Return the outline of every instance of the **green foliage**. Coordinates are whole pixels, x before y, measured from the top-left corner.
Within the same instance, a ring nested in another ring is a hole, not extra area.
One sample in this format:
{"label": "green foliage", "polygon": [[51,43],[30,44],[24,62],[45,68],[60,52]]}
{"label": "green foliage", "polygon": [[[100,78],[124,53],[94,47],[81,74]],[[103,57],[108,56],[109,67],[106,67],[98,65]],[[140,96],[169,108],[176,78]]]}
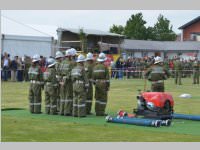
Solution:
{"label": "green foliage", "polygon": [[124,33],[124,27],[122,25],[118,25],[112,24],[114,25],[110,28],[110,32],[113,33],[119,34],[123,35]]}
{"label": "green foliage", "polygon": [[146,30],[146,40],[155,40],[155,31],[153,27],[148,27]]}
{"label": "green foliage", "polygon": [[[2,141],[42,141],[76,142],[80,141],[89,142],[97,141],[104,142],[117,141],[115,142],[127,141],[132,142],[136,141],[145,142],[162,141],[166,142],[169,141],[173,142],[180,141],[182,142],[187,141],[200,141],[200,124],[198,121],[180,120],[174,120],[171,127],[167,127],[155,128],[130,125],[106,123],[104,117],[97,117],[94,115],[90,115],[85,118],[78,118],[41,114],[31,114],[28,110],[29,106],[28,99],[28,93],[29,83],[14,82],[2,82],[1,86],[2,88],[2,110],[2,127]],[[109,93],[108,103],[106,111],[109,115],[115,116],[119,109],[122,109],[131,113],[133,109],[137,106],[136,96],[138,93],[138,89],[144,90],[144,80],[140,79],[130,79],[128,80],[111,80],[111,87]],[[200,95],[198,94],[200,90],[200,86],[192,84],[192,78],[183,78],[183,86],[178,86],[174,84],[174,79],[165,80],[165,87],[166,91],[172,94],[175,102],[175,113],[196,114],[200,114],[199,104],[200,100]],[[186,99],[178,98],[181,93],[188,93],[192,95],[192,98]],[[44,90],[42,93],[42,112],[44,112]],[[24,110],[12,110],[11,108],[24,108]],[[147,89],[150,89],[150,83],[147,81]],[[94,101],[92,112],[94,113]],[[10,108],[10,110],[6,109]]]}
{"label": "green foliage", "polygon": [[172,25],[170,25],[170,21],[162,15],[159,15],[158,19],[154,27],[147,27],[145,26],[147,22],[143,19],[143,17],[142,13],[138,13],[136,14],[131,16],[126,23],[125,27],[124,27],[120,25],[114,25],[110,28],[110,32],[121,34],[125,35],[128,39],[147,40],[167,41],[173,41],[176,39],[176,35],[174,31],[172,29]]}
{"label": "green foliage", "polygon": [[124,33],[128,38],[133,39],[143,40],[147,38],[145,38],[146,36],[146,26],[145,28],[146,21],[143,20],[143,16],[142,13],[139,13],[135,14],[134,16],[134,13],[131,17],[126,23],[126,24],[125,28]]}
{"label": "green foliage", "polygon": [[81,50],[83,50],[86,54],[87,52],[87,37],[85,33],[84,32],[83,28],[81,28],[79,33],[79,37],[81,42],[80,45],[81,43],[80,47],[81,45]]}
{"label": "green foliage", "polygon": [[172,29],[172,25],[170,25],[170,21],[166,18],[164,18],[164,16],[160,14],[158,18],[158,20],[156,24],[155,23],[154,28],[155,40],[164,41],[174,41],[176,39],[176,35],[173,31]]}

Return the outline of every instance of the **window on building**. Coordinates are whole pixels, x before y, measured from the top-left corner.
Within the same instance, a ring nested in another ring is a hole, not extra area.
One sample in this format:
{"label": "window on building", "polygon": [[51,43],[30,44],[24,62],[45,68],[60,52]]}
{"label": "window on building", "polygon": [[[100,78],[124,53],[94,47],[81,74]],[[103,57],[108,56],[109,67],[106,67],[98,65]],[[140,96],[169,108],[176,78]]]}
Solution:
{"label": "window on building", "polygon": [[196,35],[194,34],[192,34],[191,33],[190,38],[192,41],[196,41]]}
{"label": "window on building", "polygon": [[134,52],[132,52],[127,55],[133,58],[134,56]]}
{"label": "window on building", "polygon": [[190,37],[191,40],[194,41],[200,41],[200,35],[198,34],[191,34]]}

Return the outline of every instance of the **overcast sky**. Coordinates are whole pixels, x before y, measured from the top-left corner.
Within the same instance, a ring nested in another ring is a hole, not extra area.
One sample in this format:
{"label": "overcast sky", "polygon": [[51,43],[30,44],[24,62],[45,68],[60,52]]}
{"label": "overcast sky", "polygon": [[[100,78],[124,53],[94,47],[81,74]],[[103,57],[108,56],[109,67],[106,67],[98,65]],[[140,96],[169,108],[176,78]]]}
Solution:
{"label": "overcast sky", "polygon": [[[182,33],[178,28],[179,27],[195,18],[200,15],[200,10],[1,10],[1,32],[5,34],[9,34],[32,35],[51,35],[56,36],[56,31],[55,31],[57,27],[74,28],[99,29],[97,30],[108,31],[113,24],[120,25],[125,25],[127,20],[129,19],[131,15],[140,12],[143,14],[143,19],[147,22],[146,26],[153,26],[157,22],[157,18],[159,14],[163,14],[166,18],[170,20],[173,26],[173,30],[177,33]],[[26,25],[17,24],[19,23],[25,24]],[[33,27],[34,29],[32,29],[29,26]],[[40,31],[33,30],[36,29]]]}

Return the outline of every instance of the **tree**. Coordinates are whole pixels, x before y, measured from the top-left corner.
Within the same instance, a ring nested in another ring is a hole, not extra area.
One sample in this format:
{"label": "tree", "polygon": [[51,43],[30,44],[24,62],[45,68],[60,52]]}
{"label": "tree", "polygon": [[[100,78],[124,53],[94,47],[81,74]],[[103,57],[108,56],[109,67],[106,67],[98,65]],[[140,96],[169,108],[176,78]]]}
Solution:
{"label": "tree", "polygon": [[79,34],[80,42],[81,50],[85,51],[83,52],[86,53],[87,53],[87,39],[86,35],[81,27]]}
{"label": "tree", "polygon": [[119,34],[123,35],[124,33],[124,27],[122,25],[118,25],[112,24],[114,25],[110,28],[110,32],[113,33]]}
{"label": "tree", "polygon": [[153,27],[148,27],[146,30],[146,40],[155,40],[155,36],[156,38],[155,33],[155,32]]}
{"label": "tree", "polygon": [[160,14],[158,17],[158,21],[157,22],[154,26],[155,39],[153,40],[166,41],[174,41],[176,39],[176,35],[174,31],[173,32],[172,27],[174,26],[170,25],[170,21],[166,18],[164,18],[164,16]]}
{"label": "tree", "polygon": [[135,14],[134,16],[134,13],[131,17],[126,23],[126,25],[124,31],[124,35],[128,36],[127,37],[127,38],[134,39],[143,40],[147,38],[146,35],[146,28],[145,26],[146,22],[147,21],[143,20],[143,16],[142,13],[139,13]]}

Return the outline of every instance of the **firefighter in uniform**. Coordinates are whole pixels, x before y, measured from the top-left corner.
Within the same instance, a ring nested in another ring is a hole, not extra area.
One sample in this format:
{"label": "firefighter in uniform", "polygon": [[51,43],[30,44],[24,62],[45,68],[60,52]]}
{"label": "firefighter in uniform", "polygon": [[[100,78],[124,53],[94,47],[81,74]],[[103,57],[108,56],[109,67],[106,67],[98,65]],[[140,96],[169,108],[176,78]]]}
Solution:
{"label": "firefighter in uniform", "polygon": [[72,112],[72,97],[70,97],[71,93],[70,93],[72,88],[71,87],[71,71],[72,67],[70,63],[71,55],[70,49],[68,50],[66,50],[65,54],[65,58],[62,62],[60,66],[61,74],[60,91],[60,99],[61,97],[60,104],[60,115],[70,116]]}
{"label": "firefighter in uniform", "polygon": [[[76,63],[77,65],[76,61],[77,53],[76,49],[72,48],[70,48],[69,51],[71,58],[70,56],[70,61],[71,71],[75,66],[76,68]],[[73,107],[73,85],[72,78],[71,79],[71,80],[68,85],[69,88],[69,92],[68,93],[71,101],[70,102],[70,106],[69,104],[70,108],[70,115],[72,115]]]}
{"label": "firefighter in uniform", "polygon": [[30,82],[29,95],[29,99],[30,111],[31,113],[35,113],[37,114],[41,113],[41,103],[42,99],[41,94],[42,87],[43,85],[42,72],[39,66],[40,56],[37,54],[35,54],[32,59],[32,64],[30,68],[29,69],[28,73]]}
{"label": "firefighter in uniform", "polygon": [[92,76],[94,64],[93,58],[93,54],[92,53],[88,53],[86,59],[85,66],[84,64],[85,68],[86,75],[89,81],[89,85],[87,93],[86,106],[86,112],[87,114],[91,114],[91,110],[93,97],[93,83]]}
{"label": "firefighter in uniform", "polygon": [[[61,51],[57,51],[56,54],[56,58],[55,56],[56,62],[55,66],[56,72],[56,78],[58,83],[62,80],[61,79],[61,72],[60,68],[62,67],[60,67],[63,57],[64,57],[62,52]],[[57,97],[57,112],[61,111],[60,110],[60,84],[58,84],[58,86],[57,91],[56,89]]]}
{"label": "firefighter in uniform", "polygon": [[106,60],[106,57],[104,53],[100,53],[97,59],[97,63],[98,62],[94,67],[93,72],[93,78],[95,86],[95,100],[96,98],[95,104],[95,108],[96,116],[105,116],[105,110],[107,103],[108,93],[110,85],[110,81],[109,72],[108,68],[104,65],[104,61]]}
{"label": "firefighter in uniform", "polygon": [[146,71],[145,76],[150,82],[151,80],[151,91],[154,92],[164,92],[164,80],[166,80],[170,75],[170,74],[167,69],[166,70],[163,66],[161,57],[157,56],[155,59],[154,65],[152,66]]}
{"label": "firefighter in uniform", "polygon": [[200,63],[197,59],[197,57],[193,63],[193,84],[199,84],[199,75],[200,67]]}
{"label": "firefighter in uniform", "polygon": [[180,57],[179,57],[175,60],[174,64],[175,74],[175,84],[183,85],[182,84],[181,80],[182,76],[183,65],[182,62],[180,61]]}
{"label": "firefighter in uniform", "polygon": [[72,58],[72,59],[74,63],[73,65],[76,66],[77,53],[76,49],[72,48],[71,47],[70,51]]}
{"label": "firefighter in uniform", "polygon": [[78,57],[77,62],[76,60],[77,64],[76,67],[73,68],[71,73],[73,84],[73,116],[76,117],[85,117],[86,115],[86,103],[85,105],[86,97],[86,92],[88,88],[89,84],[86,75],[84,67],[84,64],[85,58],[81,53]]}
{"label": "firefighter in uniform", "polygon": [[43,78],[45,82],[44,90],[45,92],[45,113],[48,114],[54,115],[57,114],[57,93],[58,83],[56,77],[56,71],[55,66],[56,62],[53,58],[49,58],[47,61],[48,65],[48,68],[46,70],[43,74]]}

